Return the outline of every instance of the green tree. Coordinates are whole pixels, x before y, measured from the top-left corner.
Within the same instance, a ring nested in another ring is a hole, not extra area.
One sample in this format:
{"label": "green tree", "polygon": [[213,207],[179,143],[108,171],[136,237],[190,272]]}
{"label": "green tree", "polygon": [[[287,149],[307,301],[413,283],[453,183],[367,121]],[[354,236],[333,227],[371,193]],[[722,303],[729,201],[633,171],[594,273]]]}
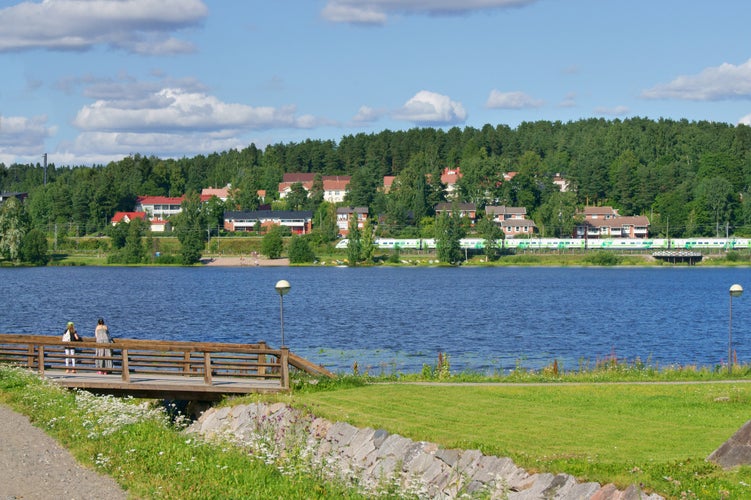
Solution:
{"label": "green tree", "polygon": [[324,197],[325,193],[324,188],[322,175],[318,172],[314,178],[310,191],[307,195],[307,200],[305,204],[305,208],[314,212],[317,211],[318,207],[324,202]]}
{"label": "green tree", "polygon": [[436,218],[435,230],[436,236],[436,248],[439,261],[453,265],[462,261],[462,254],[460,241],[464,236],[464,229],[458,210],[452,210],[451,214],[444,212],[440,213]]}
{"label": "green tree", "polygon": [[697,198],[704,201],[705,205],[714,218],[715,232],[715,236],[719,236],[721,221],[727,221],[729,217],[729,207],[730,197],[732,193],[732,186],[730,182],[723,177],[719,176],[702,180],[697,187]]}
{"label": "green tree", "polygon": [[109,226],[107,230],[107,234],[109,235],[113,249],[117,250],[122,248],[125,246],[126,240],[128,233],[128,224],[121,222],[113,226]]}
{"label": "green tree", "polygon": [[181,212],[174,217],[175,232],[181,245],[181,260],[184,265],[192,265],[200,261],[201,255],[205,241],[204,220],[200,198],[196,192],[190,192],[185,198],[181,205]]}
{"label": "green tree", "polygon": [[23,207],[20,201],[14,197],[10,197],[0,208],[0,256],[13,261],[17,261],[21,250],[23,239],[29,228],[28,220]]}
{"label": "green tree", "polygon": [[560,238],[568,238],[573,234],[575,225],[577,222],[575,218],[577,213],[576,197],[574,193],[568,192],[555,192],[541,205],[535,213],[534,219],[537,225],[540,229],[543,237],[554,236]]}
{"label": "green tree", "polygon": [[361,259],[369,263],[372,263],[375,249],[375,229],[372,223],[372,220],[369,216],[364,222],[362,231],[361,244]]}
{"label": "green tree", "polygon": [[320,243],[327,243],[336,240],[339,233],[337,222],[335,205],[327,202],[323,202],[318,207],[314,215],[312,233],[314,240]]}
{"label": "green tree", "polygon": [[127,224],[128,228],[124,247],[123,248],[123,261],[127,264],[136,264],[145,263],[147,259],[147,254],[142,239],[143,233],[147,230],[146,223],[139,218],[135,218]]}
{"label": "green tree", "polygon": [[281,257],[284,247],[282,235],[283,230],[281,226],[272,226],[262,238],[261,247],[261,253],[271,259],[275,259]]}
{"label": "green tree", "polygon": [[630,149],[622,153],[610,166],[610,173],[611,196],[616,205],[623,210],[624,215],[636,213],[637,208],[636,203],[636,199],[640,184],[637,174],[640,165],[637,157]]}
{"label": "green tree", "polygon": [[362,243],[361,232],[358,226],[358,220],[357,215],[354,211],[350,216],[347,239],[348,237],[348,262],[349,266],[356,266],[361,259],[362,253]]}
{"label": "green tree", "polygon": [[315,261],[315,255],[308,241],[308,238],[294,234],[290,240],[288,252],[289,259],[291,264],[295,264],[310,263]]}
{"label": "green tree", "polygon": [[503,233],[498,225],[493,221],[491,217],[483,217],[477,224],[477,228],[478,232],[482,237],[484,241],[484,251],[486,263],[489,260],[494,260],[498,257],[499,249],[499,245],[498,240],[503,238]]}
{"label": "green tree", "polygon": [[479,206],[483,206],[495,198],[494,194],[496,187],[501,184],[503,180],[502,173],[499,169],[488,156],[485,149],[478,149],[463,157],[461,163],[461,168],[462,176],[458,183],[461,194],[463,199]]}
{"label": "green tree", "polygon": [[290,191],[285,198],[288,210],[300,210],[306,205],[307,199],[308,194],[302,183],[297,182],[292,184],[290,188]]}
{"label": "green tree", "polygon": [[382,177],[379,177],[380,170],[377,165],[370,163],[365,166],[361,167],[354,171],[351,177],[347,192],[345,195],[345,202],[351,206],[363,206],[370,207],[375,197],[378,188],[382,183]]}
{"label": "green tree", "polygon": [[49,260],[48,242],[45,234],[41,231],[37,229],[31,229],[24,237],[20,255],[22,261],[35,265],[42,266],[47,264]]}
{"label": "green tree", "polygon": [[212,234],[218,234],[219,230],[223,227],[224,218],[225,204],[218,196],[211,196],[207,202],[202,206],[202,210],[208,231]]}

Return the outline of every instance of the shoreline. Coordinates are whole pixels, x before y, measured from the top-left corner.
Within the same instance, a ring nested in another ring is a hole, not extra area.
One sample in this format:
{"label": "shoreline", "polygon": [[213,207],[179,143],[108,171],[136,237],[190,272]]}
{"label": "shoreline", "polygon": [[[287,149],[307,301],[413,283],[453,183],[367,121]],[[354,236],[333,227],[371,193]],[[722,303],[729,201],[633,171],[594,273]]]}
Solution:
{"label": "shoreline", "polygon": [[226,267],[275,267],[290,266],[289,258],[269,259],[251,255],[247,257],[243,256],[223,257],[211,257],[203,258],[199,261],[205,266]]}

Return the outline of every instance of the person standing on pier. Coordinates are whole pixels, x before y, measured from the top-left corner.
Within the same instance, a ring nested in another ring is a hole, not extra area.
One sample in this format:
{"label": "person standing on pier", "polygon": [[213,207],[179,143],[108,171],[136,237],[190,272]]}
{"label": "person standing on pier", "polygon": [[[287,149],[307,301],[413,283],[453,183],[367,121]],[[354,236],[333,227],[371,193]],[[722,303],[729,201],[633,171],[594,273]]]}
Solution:
{"label": "person standing on pier", "polygon": [[[111,349],[102,347],[96,349],[96,357],[95,364],[98,370],[98,374],[105,374],[110,372],[113,366],[112,359],[101,359],[104,358],[111,358],[112,354]],[[99,318],[95,330],[95,339],[97,343],[108,344],[112,342],[108,327],[105,323],[103,318]]]}
{"label": "person standing on pier", "polygon": [[[71,348],[65,347],[65,359],[66,373],[76,373],[76,361],[75,356],[76,352],[75,348]],[[73,322],[68,322],[62,337],[62,342],[73,342],[80,341],[81,339],[76,330]]]}

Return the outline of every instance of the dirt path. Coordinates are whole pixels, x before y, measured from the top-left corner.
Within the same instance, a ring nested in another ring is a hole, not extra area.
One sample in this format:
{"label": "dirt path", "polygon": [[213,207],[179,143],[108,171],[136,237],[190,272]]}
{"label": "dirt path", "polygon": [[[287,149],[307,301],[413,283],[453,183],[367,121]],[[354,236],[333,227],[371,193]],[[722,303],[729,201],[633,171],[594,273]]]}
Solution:
{"label": "dirt path", "polygon": [[68,500],[127,499],[126,494],[111,477],[102,475],[77,463],[70,453],[42,430],[32,425],[27,417],[0,405],[0,495],[0,500],[23,499],[23,500],[62,499]]}

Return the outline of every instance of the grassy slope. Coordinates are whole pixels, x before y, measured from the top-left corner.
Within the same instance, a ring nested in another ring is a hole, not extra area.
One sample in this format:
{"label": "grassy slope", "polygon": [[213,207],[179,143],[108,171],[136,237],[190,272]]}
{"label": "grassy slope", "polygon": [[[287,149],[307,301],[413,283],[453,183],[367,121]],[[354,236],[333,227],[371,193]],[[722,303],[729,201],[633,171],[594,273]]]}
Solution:
{"label": "grassy slope", "polygon": [[294,402],[308,406],[317,414],[336,420],[345,420],[355,425],[381,428],[418,440],[432,441],[451,448],[479,448],[485,453],[511,457],[520,465],[530,469],[572,473],[583,479],[620,484],[643,483],[646,487],[675,498],[722,498],[727,493],[732,498],[751,498],[751,467],[725,472],[705,462],[705,458],[748,420],[751,384],[736,382],[732,383],[645,384],[507,385],[445,385],[435,386],[400,384],[371,386],[322,392],[295,394]]}

